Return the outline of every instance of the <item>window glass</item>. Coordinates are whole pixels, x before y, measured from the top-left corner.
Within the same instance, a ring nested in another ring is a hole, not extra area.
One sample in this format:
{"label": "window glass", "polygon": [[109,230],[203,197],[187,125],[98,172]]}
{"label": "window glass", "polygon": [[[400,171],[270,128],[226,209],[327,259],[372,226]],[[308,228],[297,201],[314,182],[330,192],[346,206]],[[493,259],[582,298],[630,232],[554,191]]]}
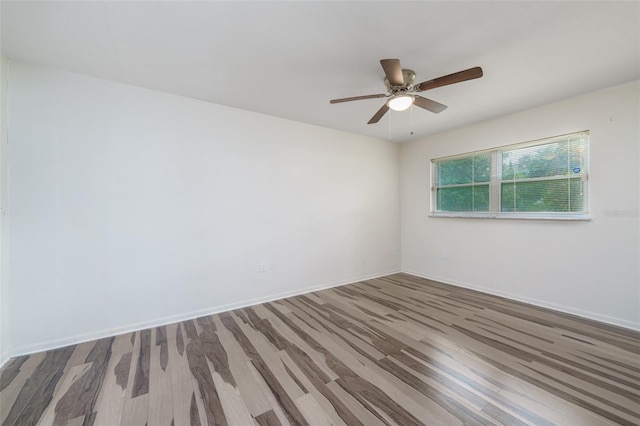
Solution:
{"label": "window glass", "polygon": [[464,212],[485,212],[489,211],[489,184],[483,185],[459,186],[439,188],[437,195],[439,205],[443,211]]}

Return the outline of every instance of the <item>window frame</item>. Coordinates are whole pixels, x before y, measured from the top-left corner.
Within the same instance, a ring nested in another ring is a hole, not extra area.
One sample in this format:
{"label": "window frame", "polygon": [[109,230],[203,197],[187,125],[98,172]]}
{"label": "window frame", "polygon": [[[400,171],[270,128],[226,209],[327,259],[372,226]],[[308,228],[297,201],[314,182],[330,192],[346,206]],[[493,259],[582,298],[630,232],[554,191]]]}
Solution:
{"label": "window frame", "polygon": [[[555,220],[591,220],[589,205],[590,200],[589,191],[590,155],[590,130],[584,130],[530,141],[448,156],[430,159],[430,217],[461,218],[503,219],[532,219]],[[585,145],[585,160],[583,165],[586,170],[581,170],[579,174],[571,178],[561,175],[519,179],[501,179],[502,171],[502,153],[506,151],[550,144],[559,142],[572,136],[580,136],[581,134],[587,138]],[[489,205],[489,211],[485,212],[461,211],[438,211],[438,189],[450,187],[472,187],[476,185],[487,185],[483,182],[479,183],[472,182],[463,184],[447,185],[438,185],[438,163],[445,161],[475,157],[490,154]],[[580,178],[584,194],[583,199],[583,210],[578,212],[501,212],[502,183],[546,181],[572,179]]]}

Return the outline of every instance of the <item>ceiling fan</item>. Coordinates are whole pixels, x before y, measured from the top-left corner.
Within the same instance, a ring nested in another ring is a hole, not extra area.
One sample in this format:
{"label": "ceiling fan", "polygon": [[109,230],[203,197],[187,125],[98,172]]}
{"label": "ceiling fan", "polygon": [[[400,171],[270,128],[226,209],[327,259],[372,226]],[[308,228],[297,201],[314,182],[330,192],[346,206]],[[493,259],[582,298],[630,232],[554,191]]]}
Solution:
{"label": "ceiling fan", "polygon": [[482,77],[483,73],[482,67],[476,67],[416,84],[412,84],[415,78],[415,71],[408,69],[402,69],[399,59],[381,59],[381,64],[386,76],[384,80],[388,93],[350,97],[330,100],[330,104],[385,97],[389,98],[385,103],[366,124],[376,124],[388,110],[402,111],[414,104],[433,113],[441,113],[447,106],[416,94],[415,93]]}

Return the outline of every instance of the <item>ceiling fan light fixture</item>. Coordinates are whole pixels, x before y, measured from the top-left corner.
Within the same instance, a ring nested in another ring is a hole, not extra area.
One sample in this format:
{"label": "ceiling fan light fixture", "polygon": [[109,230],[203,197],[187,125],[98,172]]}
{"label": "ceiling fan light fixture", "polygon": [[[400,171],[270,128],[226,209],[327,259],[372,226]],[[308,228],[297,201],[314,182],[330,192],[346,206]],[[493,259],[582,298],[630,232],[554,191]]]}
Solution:
{"label": "ceiling fan light fixture", "polygon": [[411,95],[399,95],[393,97],[389,100],[387,104],[389,108],[395,111],[403,111],[407,109],[412,105],[414,101],[414,97]]}

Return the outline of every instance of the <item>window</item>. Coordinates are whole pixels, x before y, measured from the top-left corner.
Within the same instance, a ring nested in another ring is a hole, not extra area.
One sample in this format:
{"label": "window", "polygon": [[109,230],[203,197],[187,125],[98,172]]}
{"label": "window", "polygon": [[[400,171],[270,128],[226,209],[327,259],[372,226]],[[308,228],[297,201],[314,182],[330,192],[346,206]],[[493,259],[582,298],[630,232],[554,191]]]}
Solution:
{"label": "window", "polygon": [[588,211],[588,151],[589,131],[561,136],[484,151],[433,160],[432,216],[531,218],[586,219]]}

